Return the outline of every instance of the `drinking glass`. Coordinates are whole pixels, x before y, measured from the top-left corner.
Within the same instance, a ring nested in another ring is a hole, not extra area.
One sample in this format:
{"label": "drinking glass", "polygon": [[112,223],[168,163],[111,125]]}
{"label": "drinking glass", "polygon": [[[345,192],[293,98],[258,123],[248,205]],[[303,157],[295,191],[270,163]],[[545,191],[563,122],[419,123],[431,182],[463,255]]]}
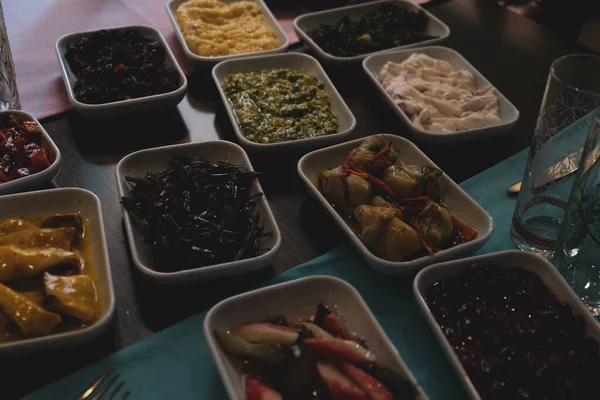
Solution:
{"label": "drinking glass", "polygon": [[575,176],[563,223],[558,236],[552,261],[561,273],[565,279],[588,307],[596,316],[600,316],[600,163],[598,159],[600,155],[600,107],[593,116],[590,130],[584,148],[579,168]]}
{"label": "drinking glass", "polygon": [[591,126],[593,112],[600,103],[600,57],[587,55],[568,55],[555,60],[551,67],[527,162],[521,187],[511,225],[511,237],[516,246],[523,250],[534,252],[548,258],[552,256],[556,240],[564,215],[574,178],[573,174],[579,165],[585,141]]}
{"label": "drinking glass", "polygon": [[2,7],[0,3],[0,111],[15,109],[20,109],[20,102],[17,88],[16,77],[13,60],[10,48]]}

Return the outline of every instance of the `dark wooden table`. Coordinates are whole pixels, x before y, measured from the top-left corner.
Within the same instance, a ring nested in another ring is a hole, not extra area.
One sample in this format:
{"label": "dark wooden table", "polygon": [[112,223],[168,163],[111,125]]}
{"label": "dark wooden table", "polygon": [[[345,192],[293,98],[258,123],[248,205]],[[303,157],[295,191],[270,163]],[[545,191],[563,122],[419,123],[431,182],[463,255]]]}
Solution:
{"label": "dark wooden table", "polygon": [[[305,191],[297,175],[296,164],[302,154],[250,155],[256,169],[263,172],[261,182],[268,197],[283,236],[281,251],[272,268],[250,276],[182,287],[163,287],[148,282],[133,268],[124,231],[115,178],[115,165],[125,155],[135,150],[181,142],[221,139],[234,140],[232,128],[212,81],[209,70],[200,70],[191,77],[189,95],[175,110],[110,120],[85,120],[70,112],[43,121],[44,126],[63,152],[63,167],[55,184],[64,187],[80,187],[91,190],[101,198],[116,297],[116,312],[110,328],[99,338],[81,346],[18,357],[0,359],[0,399],[17,398],[107,355],[139,341],[196,313],[206,310],[222,298],[248,289],[261,280],[319,256],[342,242],[343,237],[326,214]],[[561,40],[535,23],[500,8],[491,0],[456,0],[427,7],[430,11],[447,23],[453,33],[445,44],[459,51],[520,110],[520,120],[510,136],[462,144],[437,146],[425,145],[420,146],[450,177],[459,182],[487,168],[527,146],[531,139],[550,64],[557,57],[567,53],[582,50]],[[355,137],[384,132],[407,135],[402,124],[368,81],[360,67],[326,70],[358,119]]]}

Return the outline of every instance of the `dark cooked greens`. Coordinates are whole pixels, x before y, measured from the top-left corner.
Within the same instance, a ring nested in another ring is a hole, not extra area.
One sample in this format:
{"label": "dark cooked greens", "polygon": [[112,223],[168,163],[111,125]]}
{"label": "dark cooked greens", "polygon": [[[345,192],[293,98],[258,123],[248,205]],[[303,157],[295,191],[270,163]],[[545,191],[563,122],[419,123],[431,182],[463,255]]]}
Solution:
{"label": "dark cooked greens", "polygon": [[160,41],[144,36],[141,32],[130,29],[116,29],[114,30],[102,30],[80,38],[77,42],[68,45],[65,57],[71,70],[77,79],[73,86],[74,95],[78,101],[89,104],[101,104],[149,96],[174,91],[179,87],[179,74],[165,63],[166,55]]}
{"label": "dark cooked greens", "polygon": [[295,72],[288,69],[268,69],[255,73],[238,73],[228,76],[224,83],[224,90],[234,109],[242,133],[248,140],[259,143],[273,143],[320,136],[337,133],[339,129],[337,118],[332,110],[329,97],[324,89],[324,85],[315,77],[299,72]]}
{"label": "dark cooked greens", "polygon": [[255,211],[256,203],[263,193],[251,194],[252,184],[259,174],[223,161],[209,161],[204,159],[174,156],[166,169],[156,173],[149,172],[143,177],[125,177],[127,181],[133,184],[130,197],[122,197],[121,203],[144,226],[144,241],[152,247],[159,259],[160,268],[169,271],[217,264],[258,256],[262,251],[257,240],[266,235],[260,223],[260,214]]}
{"label": "dark cooked greens", "polygon": [[414,43],[433,38],[427,34],[428,18],[422,11],[414,12],[393,4],[384,4],[375,12],[370,13],[358,20],[351,20],[348,15],[332,25],[322,25],[308,34],[322,50],[334,56],[343,57],[351,57],[392,48]]}

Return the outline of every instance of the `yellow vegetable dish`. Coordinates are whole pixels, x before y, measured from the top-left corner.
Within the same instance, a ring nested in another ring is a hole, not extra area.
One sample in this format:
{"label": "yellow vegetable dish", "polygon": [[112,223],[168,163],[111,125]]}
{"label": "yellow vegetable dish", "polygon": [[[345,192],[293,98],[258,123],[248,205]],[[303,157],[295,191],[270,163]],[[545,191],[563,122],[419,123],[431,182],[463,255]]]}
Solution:
{"label": "yellow vegetable dish", "polygon": [[34,337],[83,328],[95,322],[99,316],[97,295],[88,260],[87,238],[82,218],[77,214],[60,214],[39,218],[16,218],[0,221],[0,343]]}
{"label": "yellow vegetable dish", "polygon": [[177,20],[187,44],[191,51],[197,55],[209,57],[263,51],[277,48],[280,44],[272,30],[264,25],[260,8],[256,3],[249,1],[241,1],[227,4],[217,0],[190,0],[180,5],[177,10]]}

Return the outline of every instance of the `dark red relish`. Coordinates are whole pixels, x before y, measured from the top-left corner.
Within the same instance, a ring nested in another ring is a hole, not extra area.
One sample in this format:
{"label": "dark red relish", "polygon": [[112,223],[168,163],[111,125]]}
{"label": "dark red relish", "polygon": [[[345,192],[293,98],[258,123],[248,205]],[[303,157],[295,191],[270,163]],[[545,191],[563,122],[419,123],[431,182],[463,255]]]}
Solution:
{"label": "dark red relish", "polygon": [[33,121],[22,121],[11,115],[10,115],[7,120],[0,123],[0,184],[14,180],[44,170],[50,166],[51,162],[45,150],[41,145],[41,128],[37,122]]}
{"label": "dark red relish", "polygon": [[457,276],[437,282],[426,290],[425,295],[428,305],[482,399],[575,400],[600,399],[600,350],[598,342],[586,336],[584,319],[574,313],[572,307],[556,298],[536,275],[523,269],[508,269],[490,265],[473,265],[468,271]]}
{"label": "dark red relish", "polygon": [[173,91],[179,87],[179,77],[177,72],[165,64],[165,53],[159,41],[143,36],[139,31],[124,29],[116,30],[103,30],[82,38],[76,43],[68,46],[65,57],[72,71],[77,78],[73,88],[76,99],[81,102],[91,104],[100,104],[148,96]]}

